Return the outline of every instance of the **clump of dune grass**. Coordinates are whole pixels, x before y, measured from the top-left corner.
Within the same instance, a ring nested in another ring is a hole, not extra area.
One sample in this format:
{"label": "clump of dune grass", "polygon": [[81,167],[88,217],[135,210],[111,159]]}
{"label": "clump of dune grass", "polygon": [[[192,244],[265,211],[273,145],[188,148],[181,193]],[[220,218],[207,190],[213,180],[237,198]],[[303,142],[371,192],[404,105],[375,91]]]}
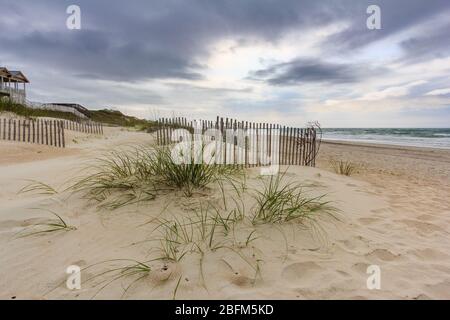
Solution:
{"label": "clump of dune grass", "polygon": [[[211,203],[204,205],[200,204],[200,208],[193,210],[192,215],[180,217],[162,218],[157,219],[157,225],[154,230],[159,232],[160,236],[152,239],[149,241],[158,241],[160,245],[159,249],[161,254],[158,259],[166,261],[179,262],[189,253],[198,253],[202,255],[207,251],[213,251],[230,246],[234,244],[233,239],[229,236],[234,230],[236,225],[244,220],[244,214],[235,208],[226,212]],[[252,241],[256,239],[253,231],[248,236],[245,242],[246,247]]]}
{"label": "clump of dune grass", "polygon": [[192,196],[194,190],[204,188],[210,184],[215,182],[219,182],[230,178],[235,175],[242,174],[242,169],[236,166],[231,166],[211,164],[202,162],[200,163],[195,163],[193,157],[188,157],[188,161],[183,162],[175,161],[169,148],[160,148],[156,150],[155,156],[152,162],[156,174],[169,186],[175,187],[184,191],[185,196]]}
{"label": "clump of dune grass", "polygon": [[203,189],[214,183],[221,183],[226,180],[231,180],[242,174],[242,169],[236,167],[202,163],[197,164],[192,161],[185,163],[179,163],[173,159],[171,152],[167,147],[157,148],[140,147],[132,151],[115,151],[100,158],[88,169],[93,170],[92,174],[78,181],[71,187],[75,190],[84,192],[88,198],[100,202],[104,206],[114,209],[129,204],[152,200],[159,194],[178,190],[183,191],[184,195],[190,197],[196,189]]}
{"label": "clump of dune grass", "polygon": [[47,234],[62,231],[69,231],[76,230],[76,227],[70,225],[59,215],[53,211],[47,210],[49,212],[57,219],[51,219],[46,222],[42,223],[33,224],[23,233],[18,235],[18,237],[24,237],[42,234]]}
{"label": "clump of dune grass", "polygon": [[160,223],[157,227],[161,234],[161,238],[158,239],[160,243],[160,250],[161,254],[159,258],[160,260],[177,262],[181,261],[191,248],[187,248],[188,245],[194,243],[194,229],[192,223],[178,220],[180,219],[168,220],[160,220]]}
{"label": "clump of dune grass", "polygon": [[330,159],[330,163],[335,172],[338,174],[349,176],[353,174],[353,173],[357,168],[357,166],[353,163],[351,161],[337,160],[332,159],[331,161]]}
{"label": "clump of dune grass", "polygon": [[170,220],[166,219],[159,219],[159,223],[155,229],[160,232],[161,237],[157,239],[160,243],[160,248],[161,254],[160,259],[169,261],[178,262],[189,252],[202,252],[207,248],[213,251],[219,249],[222,245],[221,241],[217,241],[219,230],[222,230],[226,236],[231,228],[231,215],[225,218],[220,216],[218,209],[208,203],[207,207],[201,206],[199,210],[196,210],[193,216],[180,218],[174,217]]}
{"label": "clump of dune grass", "polygon": [[284,177],[285,173],[282,173],[263,179],[263,186],[262,190],[256,190],[254,197],[256,201],[255,212],[252,220],[254,224],[269,223],[281,223],[293,221],[303,222],[310,221],[315,221],[318,213],[327,213],[332,214],[333,209],[330,205],[330,202],[325,200],[325,195],[317,196],[310,196],[304,192],[304,188],[300,184],[292,183],[284,183]]}
{"label": "clump of dune grass", "polygon": [[[143,196],[147,199],[154,199],[156,195],[156,190],[151,180],[153,173],[147,159],[150,159],[151,155],[147,154],[147,150],[141,150],[137,149],[132,152],[121,152],[113,151],[96,160],[94,164],[90,165],[88,169],[93,170],[92,174],[76,182],[72,187],[74,190],[86,192],[86,196],[90,199],[100,202],[104,202],[108,199],[113,208],[119,207],[134,201]],[[113,195],[119,195],[118,199],[113,200],[109,199]]]}

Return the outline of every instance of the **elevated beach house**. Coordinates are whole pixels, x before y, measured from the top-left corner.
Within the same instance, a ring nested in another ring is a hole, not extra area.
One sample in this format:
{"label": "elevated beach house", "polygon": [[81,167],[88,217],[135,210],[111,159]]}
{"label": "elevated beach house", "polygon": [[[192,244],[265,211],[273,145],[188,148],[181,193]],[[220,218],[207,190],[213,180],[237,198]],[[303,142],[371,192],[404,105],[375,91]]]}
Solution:
{"label": "elevated beach house", "polygon": [[0,98],[8,97],[8,98],[17,103],[25,104],[26,100],[26,85],[29,81],[24,74],[20,71],[11,71],[4,67],[0,67]]}

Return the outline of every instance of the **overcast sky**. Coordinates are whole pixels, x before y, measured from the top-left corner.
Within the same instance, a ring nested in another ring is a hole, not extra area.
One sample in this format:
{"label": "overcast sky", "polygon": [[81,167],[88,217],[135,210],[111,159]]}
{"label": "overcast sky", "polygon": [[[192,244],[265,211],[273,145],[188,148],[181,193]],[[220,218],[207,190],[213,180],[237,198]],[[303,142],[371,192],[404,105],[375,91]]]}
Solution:
{"label": "overcast sky", "polygon": [[[175,115],[211,119],[218,115],[235,118],[301,126],[316,119],[325,127],[450,127],[450,0],[327,1],[275,0],[185,0],[135,1],[87,0],[83,1],[41,0],[0,0],[0,66],[23,71],[30,81],[28,99],[37,102],[76,102],[93,109],[108,107],[141,117],[151,118],[157,115]],[[66,27],[67,7],[76,3],[81,9],[81,30],[70,30]],[[381,8],[381,30],[368,30],[366,8],[374,3]]]}

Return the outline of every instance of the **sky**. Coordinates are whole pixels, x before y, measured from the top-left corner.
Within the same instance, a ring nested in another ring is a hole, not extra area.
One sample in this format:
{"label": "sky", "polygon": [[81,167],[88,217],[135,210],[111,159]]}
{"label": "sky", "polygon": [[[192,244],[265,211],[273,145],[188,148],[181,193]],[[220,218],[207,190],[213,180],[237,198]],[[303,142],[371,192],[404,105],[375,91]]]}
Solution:
{"label": "sky", "polygon": [[[318,121],[324,127],[450,127],[450,0],[386,0],[382,1],[350,0],[317,1],[285,0],[134,0],[127,1],[99,0],[68,1],[60,0],[0,0],[0,66],[20,70],[29,78],[28,99],[35,102],[57,102],[78,103],[90,109],[110,108],[135,116],[151,119],[162,116],[185,116],[189,118],[214,119],[218,115],[242,120],[278,123],[283,125],[302,126],[311,121]],[[66,11],[69,5],[78,5],[81,11],[81,28],[77,30],[67,28],[66,22],[70,15]],[[368,29],[366,22],[370,15],[366,11],[369,5],[379,5],[382,29]]]}

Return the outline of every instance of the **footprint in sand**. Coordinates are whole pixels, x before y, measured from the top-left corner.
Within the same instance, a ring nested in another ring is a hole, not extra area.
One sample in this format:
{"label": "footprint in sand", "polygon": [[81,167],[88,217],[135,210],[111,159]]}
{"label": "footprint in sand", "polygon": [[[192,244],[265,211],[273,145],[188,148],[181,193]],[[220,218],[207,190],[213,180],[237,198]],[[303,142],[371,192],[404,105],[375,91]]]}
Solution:
{"label": "footprint in sand", "polygon": [[398,258],[400,256],[394,254],[388,250],[386,249],[376,249],[371,252],[366,254],[365,256],[369,258],[375,258],[384,261],[392,261]]}
{"label": "footprint in sand", "polygon": [[372,224],[380,220],[381,219],[376,218],[372,218],[368,217],[369,218],[360,218],[357,220],[363,224],[363,225],[367,225]]}
{"label": "footprint in sand", "polygon": [[353,269],[359,273],[366,273],[367,269],[369,265],[368,263],[358,262],[353,265],[352,268]]}
{"label": "footprint in sand", "polygon": [[382,208],[378,209],[374,209],[370,210],[370,212],[378,214],[379,213],[386,213],[391,211],[390,209],[386,208]]}
{"label": "footprint in sand", "polygon": [[74,265],[82,267],[86,266],[86,264],[87,264],[85,260],[78,260],[72,263],[72,265]]}
{"label": "footprint in sand", "polygon": [[345,251],[353,252],[356,250],[361,250],[369,246],[369,241],[363,237],[361,236],[355,236],[357,237],[353,237],[350,239],[338,240],[338,243],[341,244],[342,249],[347,250]]}
{"label": "footprint in sand", "polygon": [[421,232],[426,233],[430,233],[435,232],[444,231],[441,227],[431,223],[424,222],[417,220],[407,219],[403,219],[401,220],[397,220],[394,222],[399,222],[404,224],[411,228],[413,228]]}
{"label": "footprint in sand", "polygon": [[446,281],[435,283],[437,284],[432,284],[426,285],[426,290],[427,292],[432,294],[433,298],[438,299],[449,299],[450,297],[450,281],[446,280]]}
{"label": "footprint in sand", "polygon": [[432,215],[427,214],[424,214],[420,215],[416,217],[418,220],[425,221],[431,221],[436,220],[436,217]]}
{"label": "footprint in sand", "polygon": [[418,249],[411,252],[421,260],[437,260],[446,259],[450,256],[440,251],[430,248],[427,248],[423,249]]}
{"label": "footprint in sand", "polygon": [[240,274],[237,272],[235,272],[231,278],[230,281],[235,285],[241,287],[248,287],[246,288],[253,286],[254,282],[254,279],[251,278]]}
{"label": "footprint in sand", "polygon": [[282,277],[290,282],[295,281],[301,278],[309,278],[315,274],[323,272],[323,268],[314,262],[301,262],[299,263],[294,263],[287,266],[283,269],[282,273]]}

